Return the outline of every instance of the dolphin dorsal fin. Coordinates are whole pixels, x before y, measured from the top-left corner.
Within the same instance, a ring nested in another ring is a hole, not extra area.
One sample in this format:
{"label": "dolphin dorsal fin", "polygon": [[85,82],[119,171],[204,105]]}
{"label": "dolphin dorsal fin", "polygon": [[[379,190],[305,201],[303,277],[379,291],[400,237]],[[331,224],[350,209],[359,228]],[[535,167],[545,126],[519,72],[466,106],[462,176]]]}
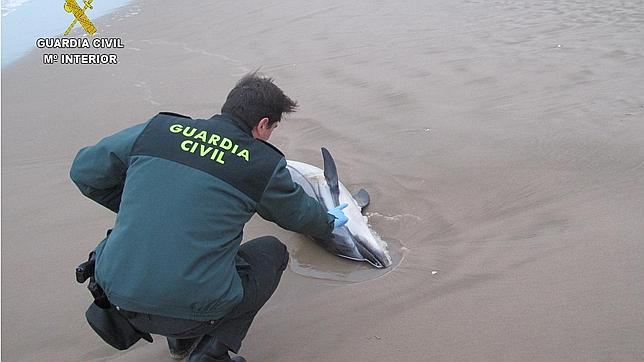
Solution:
{"label": "dolphin dorsal fin", "polygon": [[321,149],[323,157],[324,165],[324,175],[328,186],[329,186],[332,197],[333,198],[334,206],[339,206],[339,190],[337,169],[334,160],[329,152],[326,148],[322,147]]}

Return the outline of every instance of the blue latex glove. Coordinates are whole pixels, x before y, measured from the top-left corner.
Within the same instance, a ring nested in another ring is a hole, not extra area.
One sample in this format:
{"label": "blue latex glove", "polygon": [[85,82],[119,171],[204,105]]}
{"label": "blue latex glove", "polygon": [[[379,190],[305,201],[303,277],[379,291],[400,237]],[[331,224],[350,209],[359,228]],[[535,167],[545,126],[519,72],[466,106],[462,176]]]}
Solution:
{"label": "blue latex glove", "polygon": [[348,222],[348,218],[347,217],[342,210],[348,206],[348,204],[344,203],[328,211],[328,213],[334,217],[335,218],[334,223],[334,228],[338,228],[338,227],[342,226]]}

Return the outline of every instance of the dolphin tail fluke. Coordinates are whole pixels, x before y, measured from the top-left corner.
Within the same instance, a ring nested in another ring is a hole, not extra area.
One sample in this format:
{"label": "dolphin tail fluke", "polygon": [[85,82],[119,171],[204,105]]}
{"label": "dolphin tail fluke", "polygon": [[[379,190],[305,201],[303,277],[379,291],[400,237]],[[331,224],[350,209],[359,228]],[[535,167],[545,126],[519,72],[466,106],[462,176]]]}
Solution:
{"label": "dolphin tail fluke", "polygon": [[324,163],[324,175],[328,186],[329,186],[332,197],[333,198],[334,206],[339,206],[339,185],[337,169],[334,160],[329,152],[326,148],[322,147],[321,149],[323,157]]}
{"label": "dolphin tail fluke", "polygon": [[367,206],[370,202],[370,197],[368,193],[365,189],[360,189],[357,193],[353,195],[354,198],[361,209]]}

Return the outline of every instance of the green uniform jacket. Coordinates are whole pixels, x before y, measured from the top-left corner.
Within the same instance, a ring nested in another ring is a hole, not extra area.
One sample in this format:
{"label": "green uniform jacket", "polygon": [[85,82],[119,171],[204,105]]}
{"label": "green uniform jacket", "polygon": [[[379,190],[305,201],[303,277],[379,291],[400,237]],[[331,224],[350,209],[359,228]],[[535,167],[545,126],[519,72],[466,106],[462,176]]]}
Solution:
{"label": "green uniform jacket", "polygon": [[270,144],[253,138],[250,129],[227,114],[217,115],[207,120],[197,120],[171,113],[160,113],[147,122],[121,131],[79,151],[69,175],[84,195],[117,213],[113,232],[97,248],[95,278],[113,304],[127,310],[193,320],[218,320],[243,299],[243,289],[236,268],[236,255],[240,245],[245,223],[256,213],[286,229],[316,237],[327,238],[333,229],[333,219],[317,201],[307,195],[290,177],[283,154]]}

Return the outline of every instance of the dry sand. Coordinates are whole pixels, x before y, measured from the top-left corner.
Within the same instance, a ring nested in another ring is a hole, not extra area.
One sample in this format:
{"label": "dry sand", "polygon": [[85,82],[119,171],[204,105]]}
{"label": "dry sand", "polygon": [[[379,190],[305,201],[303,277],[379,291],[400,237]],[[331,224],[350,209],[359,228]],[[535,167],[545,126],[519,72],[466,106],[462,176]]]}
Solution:
{"label": "dry sand", "polygon": [[113,215],[80,195],[68,178],[68,169],[76,151],[108,134],[165,110],[206,118],[217,112],[228,90],[243,73],[259,67],[301,104],[301,110],[282,124],[272,141],[291,158],[321,166],[320,145],[329,148],[335,155],[343,182],[352,189],[367,187],[373,200],[368,210],[370,224],[391,244],[400,262],[385,274],[327,255],[306,239],[255,219],[245,230],[248,238],[273,232],[287,242],[294,258],[275,295],[258,316],[241,350],[249,361],[469,361],[644,360],[644,184],[644,15],[641,1],[335,1],[288,1],[263,6],[255,2],[168,2],[140,0],[96,22],[101,37],[122,37],[119,65],[42,65],[42,49],[2,70],[2,361],[169,361],[162,337],[150,345],[142,341],[126,353],[112,350],[92,334],[82,315],[90,299],[86,289],[74,282],[73,270],[113,222]]}

